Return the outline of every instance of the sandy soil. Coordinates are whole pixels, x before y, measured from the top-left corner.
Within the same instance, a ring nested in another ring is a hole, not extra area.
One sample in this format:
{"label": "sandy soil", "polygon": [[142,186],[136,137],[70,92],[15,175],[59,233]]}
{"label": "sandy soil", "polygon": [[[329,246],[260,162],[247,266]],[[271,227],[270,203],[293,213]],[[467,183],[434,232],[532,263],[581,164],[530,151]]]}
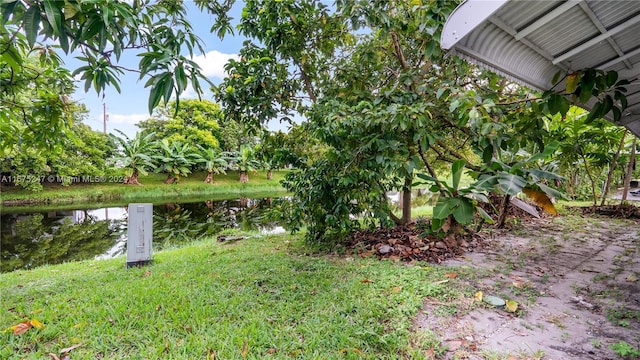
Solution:
{"label": "sandy soil", "polygon": [[[609,346],[622,340],[636,348],[640,348],[640,222],[596,217],[567,216],[537,220],[517,225],[508,231],[494,232],[486,237],[487,246],[445,263],[468,269],[471,276],[462,276],[456,281],[462,281],[484,294],[517,301],[519,307],[515,315],[502,307],[493,307],[470,297],[456,300],[454,304],[444,304],[425,300],[423,309],[414,322],[414,330],[435,333],[448,348],[442,357],[446,359],[621,359]],[[457,308],[454,314],[442,312],[442,306]]]}

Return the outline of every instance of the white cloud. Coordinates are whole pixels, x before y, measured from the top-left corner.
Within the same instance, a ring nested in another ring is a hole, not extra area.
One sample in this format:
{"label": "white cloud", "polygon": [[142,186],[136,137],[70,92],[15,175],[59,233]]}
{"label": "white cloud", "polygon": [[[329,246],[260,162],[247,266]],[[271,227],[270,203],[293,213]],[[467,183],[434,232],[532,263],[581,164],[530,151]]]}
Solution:
{"label": "white cloud", "polygon": [[216,50],[212,50],[202,55],[196,56],[193,60],[202,68],[202,72],[205,76],[210,77],[216,77],[222,79],[227,75],[224,69],[225,64],[231,59],[239,60],[239,55],[235,54],[228,54],[220,52]]}
{"label": "white cloud", "polygon": [[119,124],[136,124],[141,121],[150,118],[150,114],[116,114],[108,113],[108,123]]}

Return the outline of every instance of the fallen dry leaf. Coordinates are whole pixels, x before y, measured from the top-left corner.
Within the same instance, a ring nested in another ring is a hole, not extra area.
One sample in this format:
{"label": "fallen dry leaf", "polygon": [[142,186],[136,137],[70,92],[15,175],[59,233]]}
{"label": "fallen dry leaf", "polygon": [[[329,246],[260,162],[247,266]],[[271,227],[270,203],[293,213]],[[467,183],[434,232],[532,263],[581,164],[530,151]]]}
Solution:
{"label": "fallen dry leaf", "polygon": [[626,279],[626,281],[630,282],[634,282],[637,281],[637,277],[633,274],[630,274]]}
{"label": "fallen dry leaf", "polygon": [[147,277],[151,275],[151,271],[148,270],[146,271],[140,276],[144,278],[145,277]]}
{"label": "fallen dry leaf", "polygon": [[274,354],[279,350],[275,348],[274,348],[270,348],[265,352],[268,354]]}
{"label": "fallen dry leaf", "polygon": [[245,339],[242,351],[242,357],[245,358],[247,357],[248,353],[248,343]]}
{"label": "fallen dry leaf", "polygon": [[433,345],[427,350],[426,354],[428,359],[435,359],[435,350]]}
{"label": "fallen dry leaf", "polygon": [[514,287],[521,289],[525,286],[524,285],[522,281],[513,281],[512,284]]}
{"label": "fallen dry leaf", "polygon": [[209,360],[215,360],[216,354],[215,350],[209,349]]}
{"label": "fallen dry leaf", "polygon": [[363,283],[373,283],[374,281],[370,279],[364,279],[360,281]]}
{"label": "fallen dry leaf", "polygon": [[79,347],[83,346],[83,343],[79,343],[79,344],[74,345],[60,350],[60,353],[64,354],[69,352]]}
{"label": "fallen dry leaf", "polygon": [[402,287],[396,286],[392,288],[392,292],[394,293],[398,293],[402,291]]}
{"label": "fallen dry leaf", "polygon": [[20,323],[9,328],[13,331],[14,335],[19,335],[23,334],[29,330],[32,326],[32,325],[30,321],[27,321]]}
{"label": "fallen dry leaf", "polygon": [[445,273],[444,275],[447,277],[451,278],[455,278],[459,275],[457,273],[453,272],[449,273]]}
{"label": "fallen dry leaf", "polygon": [[53,360],[60,360],[60,359],[57,355],[53,353],[49,353],[50,358]]}
{"label": "fallen dry leaf", "polygon": [[505,303],[506,308],[510,311],[515,313],[516,312],[518,308],[518,304],[516,301],[510,300],[506,300]]}
{"label": "fallen dry leaf", "polygon": [[480,301],[482,301],[483,297],[483,292],[481,291],[477,291],[474,296],[475,300]]}

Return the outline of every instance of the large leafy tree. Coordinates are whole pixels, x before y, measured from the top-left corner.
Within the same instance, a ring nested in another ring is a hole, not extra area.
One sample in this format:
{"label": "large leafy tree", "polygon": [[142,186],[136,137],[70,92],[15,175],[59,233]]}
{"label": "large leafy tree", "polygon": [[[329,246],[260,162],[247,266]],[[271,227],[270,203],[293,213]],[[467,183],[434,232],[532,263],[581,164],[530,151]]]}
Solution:
{"label": "large leafy tree", "polygon": [[309,105],[317,101],[321,89],[320,85],[323,77],[331,68],[327,62],[342,43],[352,38],[342,19],[333,15],[328,7],[321,2],[309,0],[293,0],[273,1],[251,0],[246,1],[238,27],[240,34],[249,38],[240,51],[240,60],[229,60],[226,69],[229,75],[222,84],[214,88],[217,97],[233,119],[251,125],[248,130],[256,132],[264,124],[270,120],[291,121],[294,114],[304,114]]}
{"label": "large leafy tree", "polygon": [[68,111],[73,120],[73,124],[67,132],[67,137],[63,143],[51,148],[37,148],[27,141],[14,144],[6,149],[0,163],[0,171],[6,175],[10,175],[16,185],[35,191],[42,190],[42,181],[49,182],[52,178],[56,182],[61,182],[65,185],[69,185],[74,177],[96,178],[102,176],[108,175],[110,168],[106,160],[114,154],[114,143],[107,135],[93,130],[82,122],[86,119],[86,109],[82,106],[70,105]]}
{"label": "large leafy tree", "polygon": [[136,125],[145,133],[154,133],[157,140],[166,139],[171,142],[178,141],[189,144],[193,146],[201,146],[207,148],[219,148],[226,145],[226,140],[222,135],[220,127],[220,122],[224,115],[219,106],[211,101],[203,100],[190,99],[181,101],[178,108],[176,101],[172,101],[166,106],[160,106],[154,110],[153,117]]}
{"label": "large leafy tree", "polygon": [[[61,59],[51,47],[41,47],[31,50],[19,46],[20,42],[8,44],[3,32],[0,36],[0,49],[14,49],[9,53],[0,53],[0,139],[0,156],[7,153],[16,145],[31,148],[39,147],[51,151],[60,140],[70,136],[75,113],[70,97],[74,90],[73,82],[70,72],[62,67]],[[16,34],[16,39],[20,39],[23,34]]]}
{"label": "large leafy tree", "polygon": [[[246,120],[261,121],[282,115],[284,109],[301,109],[310,121],[308,128],[328,147],[324,158],[289,176],[285,185],[296,194],[297,209],[292,213],[308,224],[308,238],[315,240],[338,240],[363,223],[374,225],[408,222],[411,217],[410,206],[414,177],[419,172],[426,172],[435,189],[441,193],[442,225],[455,221],[464,225],[472,219],[475,203],[483,197],[460,197],[460,189],[447,187],[438,178],[438,169],[448,169],[447,163],[454,163],[456,176],[465,168],[470,169],[483,186],[474,187],[481,192],[496,190],[510,196],[536,184],[544,173],[538,172],[534,176],[522,166],[538,167],[536,153],[543,152],[548,141],[545,121],[539,116],[542,105],[524,89],[493,74],[481,71],[456,58],[444,58],[439,50],[439,33],[446,16],[456,5],[452,2],[394,2],[338,1],[334,11],[307,3],[249,1],[240,30],[257,41],[245,43],[241,60],[229,64],[230,77],[218,88],[217,96],[231,111]],[[399,217],[391,211],[386,195],[391,189],[403,192],[402,212]],[[531,154],[523,160],[503,161],[520,150]],[[264,88],[277,90],[265,94]],[[353,218],[357,213],[365,219]]]}
{"label": "large leafy tree", "polygon": [[[144,0],[124,1],[101,0],[91,1],[69,0],[60,1],[38,0],[5,0],[0,5],[0,72],[3,139],[16,142],[24,138],[33,138],[35,145],[43,145],[61,138],[61,133],[69,126],[62,114],[68,103],[66,87],[70,86],[73,74],[83,79],[86,92],[91,88],[100,93],[109,85],[119,90],[119,76],[126,71],[137,72],[150,91],[148,105],[150,113],[162,100],[166,104],[174,96],[178,99],[190,84],[198,95],[202,92],[201,81],[208,81],[192,58],[195,50],[203,52],[200,41],[186,17],[186,4],[182,1],[163,0],[159,1]],[[216,16],[210,30],[222,35],[231,29],[227,12],[233,1],[215,1],[196,0],[196,5]],[[83,64],[71,73],[61,69],[61,62],[56,53],[58,49],[68,54],[74,53]],[[136,69],[128,69],[118,64],[124,51],[136,51],[140,59]],[[32,83],[58,82],[59,93],[42,90],[42,86],[32,87]],[[29,124],[28,130],[18,136],[6,137],[19,122]],[[16,98],[26,88],[35,89],[32,104]],[[35,67],[31,59],[34,54],[41,63]]]}
{"label": "large leafy tree", "polygon": [[586,122],[589,114],[585,111],[574,107],[567,114],[565,121],[551,121],[551,129],[555,138],[560,141],[560,154],[558,158],[559,171],[566,175],[567,181],[565,187],[568,194],[574,198],[591,198],[595,206],[600,192],[600,185],[607,175],[606,170],[610,167],[617,153],[614,149],[623,141],[624,129],[616,126],[602,119],[598,119],[589,123]]}

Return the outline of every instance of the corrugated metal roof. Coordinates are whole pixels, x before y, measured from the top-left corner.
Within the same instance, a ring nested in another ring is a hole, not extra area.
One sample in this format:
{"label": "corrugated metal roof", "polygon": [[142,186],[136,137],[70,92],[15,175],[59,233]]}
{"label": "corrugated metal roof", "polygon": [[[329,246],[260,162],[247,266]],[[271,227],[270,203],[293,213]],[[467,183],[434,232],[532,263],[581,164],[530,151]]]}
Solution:
{"label": "corrugated metal roof", "polygon": [[553,75],[560,70],[575,70],[587,68],[618,71],[620,77],[632,81],[627,93],[628,106],[618,124],[627,127],[640,138],[640,17],[640,1],[562,0],[549,1],[493,0],[466,0],[449,17],[444,27],[441,42],[443,48],[533,88],[543,90],[551,88]]}

